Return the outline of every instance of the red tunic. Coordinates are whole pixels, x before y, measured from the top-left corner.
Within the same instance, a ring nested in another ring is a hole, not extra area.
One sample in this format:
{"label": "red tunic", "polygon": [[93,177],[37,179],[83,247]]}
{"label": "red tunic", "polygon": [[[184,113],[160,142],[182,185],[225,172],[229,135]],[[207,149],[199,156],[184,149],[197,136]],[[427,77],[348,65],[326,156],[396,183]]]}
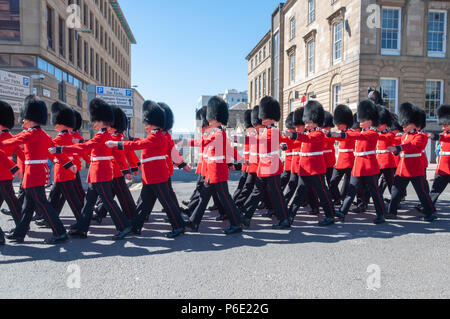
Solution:
{"label": "red tunic", "polygon": [[326,167],[327,168],[334,167],[336,163],[335,145],[335,141],[337,141],[333,138],[330,138],[325,136],[324,143],[324,156]]}
{"label": "red tunic", "polygon": [[299,176],[306,176],[321,175],[326,173],[326,165],[325,160],[323,155],[325,134],[319,129],[318,129],[305,133],[300,133],[297,139],[302,142],[300,155],[300,159]]}
{"label": "red tunic", "polygon": [[413,177],[424,176],[426,167],[423,160],[422,155],[428,143],[428,139],[426,135],[416,132],[411,133],[403,134],[401,146],[402,151],[400,155],[400,163],[397,168],[396,175],[403,177]]}
{"label": "red tunic", "polygon": [[290,172],[292,168],[292,161],[294,154],[293,147],[294,149],[295,142],[289,138],[285,137],[281,137],[281,142],[287,145],[287,149],[285,152],[285,158],[284,167],[284,171]]}
{"label": "red tunic", "polygon": [[386,133],[379,133],[377,148],[377,158],[380,168],[380,169],[384,169],[395,168],[396,164],[395,159],[393,153],[387,150],[387,147],[394,146],[394,140],[395,136],[391,131]]}
{"label": "red tunic", "polygon": [[[299,174],[300,166],[300,154],[302,143],[301,141],[297,140],[294,142],[292,153],[293,153],[292,159],[291,170],[292,173]],[[299,131],[298,134],[301,134]]]}
{"label": "red tunic", "polygon": [[450,175],[450,131],[448,131],[440,135],[440,139],[439,140],[441,144],[440,156],[439,156],[437,169],[436,174],[441,175]]}
{"label": "red tunic", "polygon": [[170,133],[165,131],[164,134],[168,142],[167,155],[167,163],[169,171],[169,175],[173,175],[174,171],[174,164],[178,166],[184,162],[184,159],[176,148],[174,142]]}
{"label": "red tunic", "polygon": [[248,164],[250,160],[250,139],[248,135],[246,135],[244,141],[244,150],[243,154],[244,156],[244,163],[242,167],[242,170],[246,172],[247,172],[248,168],[247,162]]}
{"label": "red tunic", "polygon": [[[339,141],[338,153],[338,157],[336,165],[336,169],[346,169],[353,168],[353,167],[355,163],[355,158],[354,154],[355,146],[356,141],[353,139],[346,139],[336,138],[337,141]],[[352,130],[350,130],[346,132],[355,132]]]}
{"label": "red tunic", "polygon": [[[113,157],[112,161],[113,169],[113,178],[119,178],[124,176],[124,174],[130,173],[126,158],[125,151],[116,149],[113,149]],[[119,142],[123,140],[123,134],[121,133],[116,133],[118,132],[111,134],[112,139],[113,141],[117,141]]]}
{"label": "red tunic", "polygon": [[[395,136],[393,142],[395,147],[395,145],[400,145],[401,143],[402,137],[400,136]],[[395,167],[398,167],[400,163],[400,156],[398,155],[394,155],[395,165]]]}
{"label": "red tunic", "polygon": [[[55,165],[54,166],[54,182],[60,182],[73,181],[76,177],[74,172],[65,169],[60,161],[56,157],[54,160]],[[68,131],[61,131],[53,140],[56,146],[68,146],[73,145],[73,139],[71,135]],[[66,154],[71,161],[74,161],[74,158],[73,154]]]}
{"label": "red tunic", "polygon": [[24,149],[25,165],[24,176],[22,185],[23,189],[46,186],[49,182],[50,172],[47,161],[50,156],[51,160],[55,157],[65,166],[70,167],[68,157],[62,154],[57,154],[54,156],[48,153],[48,149],[56,146],[53,141],[52,138],[39,127],[33,127],[5,141],[1,142],[0,147],[12,147],[24,144]]}
{"label": "red tunic", "polygon": [[[90,159],[89,155],[85,152],[77,152],[73,154],[74,159],[73,161],[76,166],[78,171],[81,171],[82,169],[82,164],[81,159],[82,157],[84,161],[89,164],[90,163]],[[72,139],[84,140],[84,139],[78,131],[74,131],[70,132]]]}
{"label": "red tunic", "polygon": [[273,126],[262,129],[258,137],[259,153],[259,161],[257,173],[257,177],[268,177],[281,175],[283,171],[283,166],[279,155],[280,149],[280,143],[281,137],[279,129]]}
{"label": "red tunic", "polygon": [[[24,155],[22,149],[18,146],[14,146],[10,147],[2,146],[0,151],[2,152],[0,163],[0,181],[12,180],[14,177],[10,170],[17,165],[13,162],[12,153],[16,153],[19,162],[19,158],[24,159]],[[13,136],[9,131],[5,130],[0,132],[0,142],[12,138]]]}
{"label": "red tunic", "polygon": [[378,134],[375,129],[369,129],[360,133],[352,131],[349,131],[346,133],[348,138],[351,139],[356,140],[355,149],[355,161],[352,172],[352,176],[359,177],[377,175],[380,173],[380,170],[376,155],[376,148],[378,140]]}
{"label": "red tunic", "polygon": [[252,129],[248,129],[249,135],[249,164],[247,168],[247,172],[250,173],[256,173],[258,169],[259,161],[259,149],[258,134],[258,130],[251,128]]}
{"label": "red tunic", "polygon": [[[422,160],[425,167],[426,168],[428,168],[429,163],[428,160],[425,150],[422,153]],[[419,134],[423,134],[424,136],[428,138],[426,133],[424,132],[419,132]]]}

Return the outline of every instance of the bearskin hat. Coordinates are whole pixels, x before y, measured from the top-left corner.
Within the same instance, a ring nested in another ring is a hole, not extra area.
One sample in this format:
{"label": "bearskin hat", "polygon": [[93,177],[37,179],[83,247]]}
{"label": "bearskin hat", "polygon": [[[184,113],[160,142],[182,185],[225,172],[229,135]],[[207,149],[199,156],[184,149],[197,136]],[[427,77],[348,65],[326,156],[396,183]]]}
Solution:
{"label": "bearskin hat", "polygon": [[304,126],[305,124],[303,120],[304,110],[303,106],[302,108],[298,108],[294,111],[294,115],[293,122],[294,126]]}
{"label": "bearskin hat", "polygon": [[335,125],[339,125],[342,124],[346,125],[349,130],[352,126],[353,126],[354,122],[353,114],[351,110],[348,106],[341,104],[335,108],[333,119]]}
{"label": "bearskin hat", "polygon": [[260,107],[261,106],[257,105],[252,110],[251,118],[252,124],[254,127],[262,124],[262,120],[259,117],[259,113]]}
{"label": "bearskin hat", "polygon": [[303,122],[306,123],[309,121],[311,121],[316,124],[320,127],[323,125],[325,117],[325,112],[322,105],[317,101],[309,101],[305,107],[304,113],[303,116]]}
{"label": "bearskin hat", "polygon": [[427,117],[426,113],[424,109],[419,107],[419,110],[421,122],[420,129],[422,130],[426,128],[427,123],[426,121]]}
{"label": "bearskin hat", "polygon": [[38,123],[40,125],[46,125],[48,117],[46,103],[34,95],[31,95],[27,97],[26,96],[24,105],[20,112],[21,116],[20,115],[21,119],[24,119]]}
{"label": "bearskin hat", "polygon": [[399,132],[403,132],[403,128],[399,123],[398,119],[398,115],[394,113],[391,112],[392,119],[392,123],[391,130],[398,130]]}
{"label": "bearskin hat", "polygon": [[322,126],[320,127],[325,128],[329,127],[333,128],[334,127],[333,116],[330,112],[326,111],[325,110],[324,122]]}
{"label": "bearskin hat", "polygon": [[360,126],[360,122],[358,120],[358,115],[355,113],[353,116],[353,124],[351,128],[354,130],[362,128]]}
{"label": "bearskin hat", "polygon": [[119,132],[124,132],[128,127],[128,120],[125,113],[124,112],[121,108],[117,106],[113,106],[114,118],[114,124],[111,126],[114,128]]}
{"label": "bearskin hat", "polygon": [[253,127],[252,122],[252,110],[246,110],[244,114],[244,123],[245,129],[247,129]]}
{"label": "bearskin hat", "polygon": [[406,126],[409,124],[413,124],[420,128],[421,126],[422,128],[423,122],[422,115],[420,111],[420,108],[413,104],[409,102],[402,103],[399,109],[399,124],[402,126]]}
{"label": "bearskin hat", "polygon": [[358,106],[357,110],[357,114],[358,122],[361,122],[361,120],[371,120],[374,127],[378,126],[379,118],[378,110],[376,105],[372,100],[368,99],[367,100],[361,101]]}
{"label": "bearskin hat", "polygon": [[229,114],[228,104],[221,98],[219,97],[213,97],[208,101],[207,110],[207,119],[208,121],[215,120],[226,126],[228,124]]}
{"label": "bearskin hat", "polygon": [[74,113],[74,117],[75,121],[73,129],[75,131],[79,131],[81,129],[82,123],[82,118],[81,113],[77,110],[73,108],[72,109]]}
{"label": "bearskin hat", "polygon": [[156,103],[152,101],[148,100],[144,102],[143,107],[143,122],[147,123],[147,124],[156,126],[160,128],[164,129],[166,123],[165,116],[165,110]]}
{"label": "bearskin hat", "polygon": [[379,117],[379,125],[383,125],[386,124],[389,129],[392,125],[393,119],[392,120],[392,115],[390,111],[384,107],[380,105],[377,105],[378,109]]}
{"label": "bearskin hat", "polygon": [[294,112],[291,112],[287,117],[285,123],[286,128],[289,129],[295,129],[294,120]]}
{"label": "bearskin hat", "polygon": [[209,125],[208,121],[206,120],[207,106],[203,106],[203,107],[197,110],[196,113],[196,120],[200,122],[201,122],[202,129],[203,128]]}
{"label": "bearskin hat", "polygon": [[56,125],[58,124],[73,128],[75,127],[75,115],[72,108],[68,105],[62,102],[56,102],[52,103],[51,110],[51,117],[52,125]]}
{"label": "bearskin hat", "polygon": [[162,102],[161,102],[157,104],[165,110],[165,116],[166,124],[164,128],[165,131],[169,131],[173,128],[174,122],[174,115],[170,107],[166,104]]}
{"label": "bearskin hat", "polygon": [[113,124],[114,122],[114,113],[112,107],[103,100],[98,98],[95,98],[90,102],[89,109],[91,120],[91,122],[97,121],[101,121],[109,124]]}
{"label": "bearskin hat", "polygon": [[437,113],[439,124],[440,125],[450,124],[450,105],[442,105],[438,108]]}
{"label": "bearskin hat", "polygon": [[1,125],[9,129],[13,128],[14,126],[14,112],[10,104],[4,101],[0,100],[0,125]]}
{"label": "bearskin hat", "polygon": [[281,113],[280,106],[279,102],[273,98],[269,96],[267,96],[262,99],[260,103],[259,114],[259,118],[262,119],[269,119],[273,120],[277,122],[280,121],[281,117]]}

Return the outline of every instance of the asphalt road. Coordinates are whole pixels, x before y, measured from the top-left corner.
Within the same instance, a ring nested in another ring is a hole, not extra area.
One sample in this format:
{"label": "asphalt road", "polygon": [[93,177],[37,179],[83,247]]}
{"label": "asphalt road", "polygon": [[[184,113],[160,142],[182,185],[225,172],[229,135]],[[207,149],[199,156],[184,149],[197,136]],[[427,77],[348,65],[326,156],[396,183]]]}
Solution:
{"label": "asphalt road", "polygon": [[[115,243],[109,239],[116,232],[109,218],[101,225],[93,224],[88,239],[82,240],[74,239],[61,246],[50,247],[40,244],[50,231],[33,226],[25,243],[18,245],[8,244],[0,248],[0,298],[245,298],[450,298],[450,187],[443,196],[438,206],[440,220],[431,224],[421,221],[418,214],[411,209],[417,202],[413,190],[410,186],[408,199],[398,220],[377,226],[370,223],[375,214],[350,215],[345,224],[337,224],[328,228],[316,227],[317,217],[300,215],[291,230],[275,231],[271,229],[272,221],[257,214],[251,228],[242,234],[227,237],[220,232],[228,224],[214,221],[215,213],[207,213],[198,234],[186,234],[175,240],[166,239],[163,234],[170,230],[158,205],[142,236]],[[195,176],[178,172],[173,185],[180,200],[189,198],[195,183]],[[68,226],[75,220],[66,206],[63,213],[63,222]],[[2,228],[7,229],[14,224],[3,215],[0,219]],[[131,186],[136,199],[139,194],[139,184]],[[230,185],[232,192],[237,185],[234,180]]]}

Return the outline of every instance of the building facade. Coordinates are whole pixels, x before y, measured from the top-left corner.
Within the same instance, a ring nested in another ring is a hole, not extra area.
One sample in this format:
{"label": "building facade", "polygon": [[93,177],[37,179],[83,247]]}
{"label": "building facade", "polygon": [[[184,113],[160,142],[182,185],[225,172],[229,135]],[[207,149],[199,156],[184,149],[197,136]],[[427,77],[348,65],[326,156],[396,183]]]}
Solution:
{"label": "building facade", "polygon": [[225,91],[225,92],[221,97],[227,102],[230,108],[240,103],[248,103],[248,92],[246,91],[240,92],[237,90],[233,89],[229,89]]}
{"label": "building facade", "polygon": [[[274,21],[281,21],[279,45],[272,45],[280,48],[280,56],[275,58],[272,52],[272,70],[279,66],[281,70],[278,83],[275,74],[271,84],[274,89],[272,96],[276,97],[275,87],[279,86],[280,96],[284,117],[291,111],[300,106],[302,97],[309,99],[315,98],[322,103],[327,110],[332,111],[337,104],[344,103],[356,110],[357,103],[368,96],[368,87],[382,87],[390,111],[397,112],[401,103],[409,101],[425,108],[428,115],[428,130],[438,130],[436,123],[436,110],[439,105],[446,102],[450,93],[450,70],[449,43],[447,39],[450,1],[404,0],[379,1],[375,0],[289,0],[284,5],[280,5],[272,16],[272,38],[274,43]],[[249,87],[254,78],[253,74],[249,71]]]}
{"label": "building facade", "polygon": [[[58,100],[64,101],[81,112],[84,120],[83,133],[88,134],[88,101],[87,86],[91,84],[127,88],[131,86],[130,68],[131,64],[131,45],[136,42],[117,0],[0,0],[0,69],[32,77],[34,93],[39,96],[49,105]],[[78,5],[76,13],[67,13],[69,5]]]}

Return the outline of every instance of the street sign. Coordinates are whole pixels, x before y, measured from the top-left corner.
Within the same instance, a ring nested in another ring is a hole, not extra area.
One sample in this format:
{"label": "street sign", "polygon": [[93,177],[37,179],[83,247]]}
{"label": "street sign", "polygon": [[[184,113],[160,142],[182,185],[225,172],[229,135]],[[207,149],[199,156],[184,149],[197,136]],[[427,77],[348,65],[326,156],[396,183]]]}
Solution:
{"label": "street sign", "polygon": [[31,79],[28,77],[6,71],[0,70],[0,99],[1,99],[9,103],[13,108],[14,112],[19,112],[23,104],[24,100],[27,96],[31,94]]}
{"label": "street sign", "polygon": [[133,90],[131,89],[118,88],[114,87],[96,86],[93,85],[88,87],[89,96],[89,100],[96,98],[100,98],[109,104],[118,106],[125,112],[126,116],[130,118],[134,116]]}

